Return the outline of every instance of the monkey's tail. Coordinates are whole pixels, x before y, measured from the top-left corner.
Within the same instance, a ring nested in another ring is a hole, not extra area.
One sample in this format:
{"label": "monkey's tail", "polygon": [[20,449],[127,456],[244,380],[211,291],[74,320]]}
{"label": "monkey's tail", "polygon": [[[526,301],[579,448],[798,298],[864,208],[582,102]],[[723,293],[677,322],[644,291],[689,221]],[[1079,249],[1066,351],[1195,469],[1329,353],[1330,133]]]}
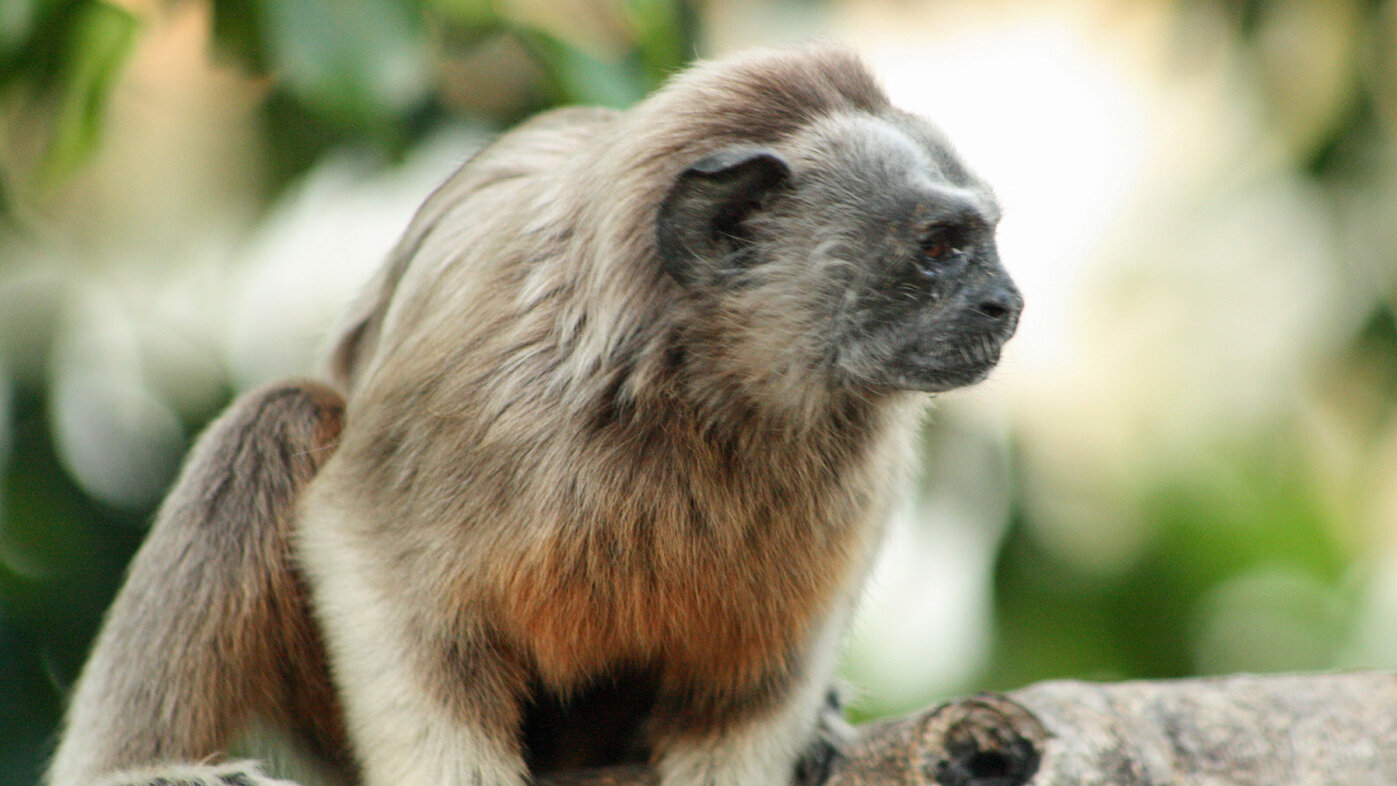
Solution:
{"label": "monkey's tail", "polygon": [[243,395],[199,437],[108,614],[71,701],[62,739],[46,779],[51,786],[91,786],[119,771],[213,762],[225,754],[229,741],[250,721],[266,718],[296,725],[305,742],[334,758],[342,732],[318,637],[307,610],[304,587],[293,562],[290,535],[298,496],[336,446],[345,408],[338,392],[311,381],[277,383]]}

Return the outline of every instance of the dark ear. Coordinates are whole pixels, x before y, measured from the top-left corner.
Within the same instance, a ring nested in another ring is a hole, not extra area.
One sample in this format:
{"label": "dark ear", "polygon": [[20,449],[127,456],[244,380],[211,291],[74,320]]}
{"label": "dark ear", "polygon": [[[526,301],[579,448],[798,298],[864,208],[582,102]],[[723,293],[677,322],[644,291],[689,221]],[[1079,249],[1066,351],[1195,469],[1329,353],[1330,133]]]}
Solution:
{"label": "dark ear", "polygon": [[742,222],[761,206],[763,198],[785,183],[790,175],[790,167],[780,155],[767,149],[748,147],[732,147],[712,154],[696,162],[681,173],[660,207],[657,231],[658,251],[663,267],[680,282],[691,283],[728,261],[746,242]]}

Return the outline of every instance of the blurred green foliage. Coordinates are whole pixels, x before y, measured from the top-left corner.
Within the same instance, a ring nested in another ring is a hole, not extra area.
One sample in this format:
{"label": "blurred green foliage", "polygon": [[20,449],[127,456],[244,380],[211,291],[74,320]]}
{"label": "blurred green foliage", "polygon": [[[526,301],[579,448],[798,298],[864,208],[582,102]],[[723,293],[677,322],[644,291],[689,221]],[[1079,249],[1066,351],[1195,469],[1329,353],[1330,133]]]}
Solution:
{"label": "blurred green foliage", "polygon": [[[980,687],[1000,690],[1050,678],[1169,678],[1209,672],[1204,627],[1236,621],[1215,606],[1228,589],[1255,577],[1291,576],[1294,593],[1281,588],[1268,600],[1308,627],[1304,635],[1276,641],[1272,651],[1234,630],[1251,649],[1230,654],[1229,670],[1305,669],[1384,665],[1348,661],[1342,650],[1355,609],[1354,586],[1369,546],[1342,516],[1354,502],[1335,489],[1313,441],[1301,433],[1304,414],[1294,410],[1267,427],[1203,438],[1201,454],[1157,465],[1127,468],[1123,475],[1137,479],[1137,486],[1119,490],[1151,534],[1125,571],[1101,573],[1061,557],[1032,534],[1033,504],[1021,497],[997,565],[994,590],[995,633],[990,664],[977,681]],[[1391,87],[1382,75],[1391,72],[1395,4],[1378,0],[1339,4],[1353,9],[1357,20],[1343,46],[1351,64],[1334,92],[1343,97],[1295,150],[1295,166],[1332,216],[1346,215],[1356,195],[1383,193],[1392,171],[1380,163],[1391,155]],[[1397,408],[1397,323],[1390,294],[1351,300],[1366,310],[1343,355],[1318,372],[1313,386],[1342,388],[1366,405],[1345,405],[1342,416],[1350,429],[1372,441],[1391,433]],[[1262,40],[1268,22],[1298,6],[1324,4],[1278,0],[1192,0],[1183,4],[1220,20],[1264,85],[1285,79],[1287,63],[1305,55],[1303,50],[1268,48]],[[1397,269],[1397,248],[1356,247],[1337,264],[1355,266],[1357,257],[1381,270]],[[1279,93],[1263,108],[1279,126],[1291,108]]]}
{"label": "blurred green foliage", "polygon": [[133,46],[138,22],[133,14],[113,4],[92,0],[9,0],[0,11],[0,91],[9,91],[21,86],[33,88],[48,105],[48,141],[43,162],[36,175],[41,186],[60,180],[74,171],[94,145],[100,129],[105,102]]}
{"label": "blurred green foliage", "polygon": [[[1070,674],[1101,679],[1181,677],[1200,672],[1197,653],[1189,646],[1199,640],[1197,614],[1207,595],[1231,579],[1258,570],[1289,570],[1337,591],[1354,557],[1337,538],[1316,488],[1293,436],[1282,427],[1259,442],[1217,446],[1217,454],[1165,473],[1151,475],[1147,486],[1138,490],[1140,516],[1154,524],[1153,537],[1128,570],[1105,576],[1087,571],[1041,548],[1017,518],[1001,555],[996,596],[998,629],[995,652],[985,682],[1004,688]],[[1333,664],[1333,650],[1312,664],[1296,663],[1318,669]],[[1333,624],[1329,644],[1339,647],[1341,626]]]}
{"label": "blurred green foliage", "polygon": [[91,499],[74,483],[54,452],[44,413],[43,390],[26,385],[14,393],[11,415],[13,451],[0,476],[0,500],[4,526],[0,543],[5,559],[0,565],[0,695],[6,710],[0,713],[0,784],[35,784],[61,711],[65,685],[76,674],[101,615],[116,590],[123,567],[138,545],[149,510],[114,510]]}
{"label": "blurred green foliage", "polygon": [[[549,106],[578,103],[624,106],[638,99],[693,56],[695,15],[683,0],[617,0],[616,10],[626,26],[625,51],[601,57],[587,46],[508,12],[489,0],[217,0],[212,3],[214,40],[220,57],[274,81],[262,110],[281,185],[317,160],[327,149],[348,143],[365,143],[394,154],[403,151],[449,112],[439,102],[439,61],[494,37],[509,37],[525,46],[547,80],[532,101],[497,121],[506,122]],[[0,96],[22,93],[36,120],[46,125],[46,153],[30,185],[41,191],[70,174],[89,156],[101,133],[106,99],[129,59],[142,20],[121,4],[104,0],[6,0],[0,7]],[[0,194],[0,211],[15,198]]]}

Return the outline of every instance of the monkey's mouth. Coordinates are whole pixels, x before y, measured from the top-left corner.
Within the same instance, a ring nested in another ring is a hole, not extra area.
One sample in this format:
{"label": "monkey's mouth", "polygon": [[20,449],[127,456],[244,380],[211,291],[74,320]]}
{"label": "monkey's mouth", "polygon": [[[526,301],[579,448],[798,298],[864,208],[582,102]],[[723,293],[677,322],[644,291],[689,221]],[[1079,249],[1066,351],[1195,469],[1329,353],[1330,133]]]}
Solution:
{"label": "monkey's mouth", "polygon": [[984,380],[999,361],[1007,337],[996,334],[984,334],[949,343],[939,342],[928,348],[913,346],[896,364],[896,374],[906,389],[928,392],[942,392],[971,385]]}

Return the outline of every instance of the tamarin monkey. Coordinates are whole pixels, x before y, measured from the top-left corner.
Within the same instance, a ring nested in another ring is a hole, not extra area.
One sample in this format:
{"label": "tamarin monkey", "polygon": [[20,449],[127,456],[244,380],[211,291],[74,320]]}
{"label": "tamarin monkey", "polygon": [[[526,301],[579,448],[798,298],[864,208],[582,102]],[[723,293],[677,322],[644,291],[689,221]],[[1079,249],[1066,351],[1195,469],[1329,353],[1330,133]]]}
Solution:
{"label": "tamarin monkey", "polygon": [[74,694],[49,786],[268,786],[290,776],[306,786],[517,786],[558,767],[647,762],[665,786],[760,786],[818,782],[839,735],[838,709],[829,698],[834,659],[912,445],[925,394],[972,384],[988,374],[1017,324],[1022,299],[996,256],[997,201],[927,121],[894,108],[855,55],[820,46],[750,54],[690,69],[628,112],[564,108],[521,125],[473,157],[428,199],[332,344],[327,382],[289,381],[246,393],[201,436],[114,603]]}

